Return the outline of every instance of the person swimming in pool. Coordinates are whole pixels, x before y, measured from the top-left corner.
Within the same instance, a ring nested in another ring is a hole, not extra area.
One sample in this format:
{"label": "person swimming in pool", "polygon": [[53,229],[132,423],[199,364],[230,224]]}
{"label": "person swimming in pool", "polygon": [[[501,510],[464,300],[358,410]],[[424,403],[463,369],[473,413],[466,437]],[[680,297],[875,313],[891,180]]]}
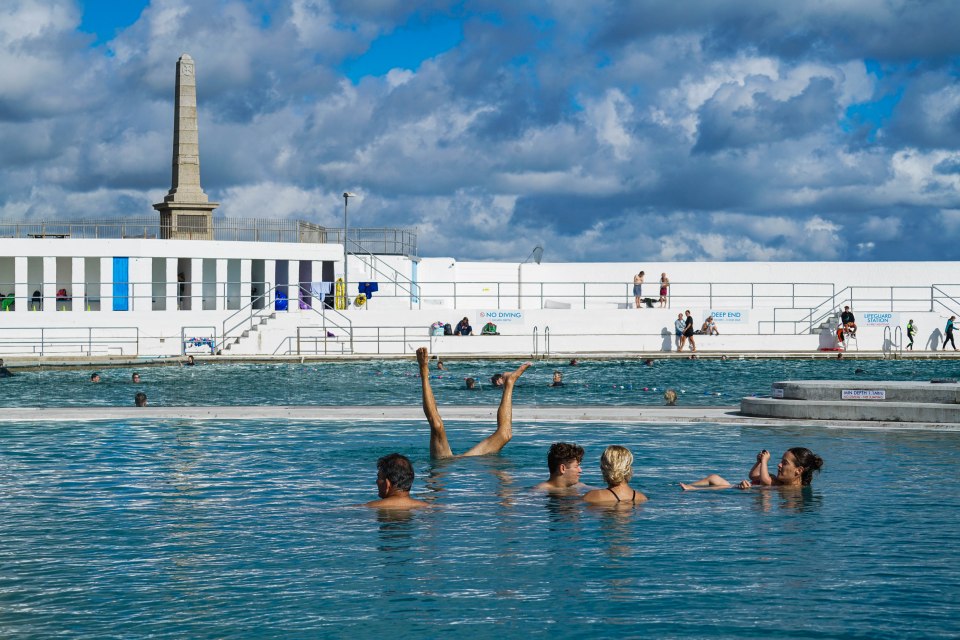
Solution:
{"label": "person swimming in pool", "polygon": [[563,375],[558,369],[553,372],[552,382],[550,386],[553,387],[560,387],[564,385],[563,380]]}
{"label": "person swimming in pool", "polygon": [[[515,383],[532,363],[526,362],[514,371],[503,374],[503,393],[497,415],[497,427],[493,434],[484,439],[458,457],[463,457],[485,455],[499,452],[512,438],[512,396]],[[429,380],[429,355],[426,347],[420,347],[416,353],[421,377],[423,409],[431,429],[430,442],[430,453],[432,458],[438,459],[455,457],[448,442],[442,419],[439,413]]]}
{"label": "person swimming in pool", "polygon": [[586,486],[579,481],[582,471],[581,464],[584,454],[584,450],[581,446],[571,443],[559,442],[551,445],[547,457],[547,461],[550,477],[545,481],[540,483],[533,488],[535,490],[558,494],[564,493],[568,494],[577,493]]}
{"label": "person swimming in pool", "polygon": [[[769,453],[766,449],[759,452],[755,463],[749,472],[749,480],[744,480],[736,486],[740,489],[748,489],[754,486],[802,487],[810,485],[814,471],[820,471],[824,461],[809,449],[802,447],[794,447],[784,453],[777,467],[777,476],[770,476],[768,469]],[[691,483],[680,483],[682,490],[725,489],[734,486],[718,474],[711,474],[706,477]]]}
{"label": "person swimming in pool", "polygon": [[392,453],[377,459],[377,486],[379,499],[368,502],[364,506],[373,508],[388,509],[412,509],[432,506],[427,502],[413,498],[409,494],[415,475],[413,467],[409,459],[401,454],[397,453]]}
{"label": "person swimming in pool", "polygon": [[600,464],[601,472],[608,487],[601,489],[595,489],[587,492],[582,499],[587,503],[602,505],[637,504],[644,502],[648,499],[643,493],[632,488],[629,483],[633,473],[632,467],[633,456],[629,449],[615,444],[607,447],[601,457]]}

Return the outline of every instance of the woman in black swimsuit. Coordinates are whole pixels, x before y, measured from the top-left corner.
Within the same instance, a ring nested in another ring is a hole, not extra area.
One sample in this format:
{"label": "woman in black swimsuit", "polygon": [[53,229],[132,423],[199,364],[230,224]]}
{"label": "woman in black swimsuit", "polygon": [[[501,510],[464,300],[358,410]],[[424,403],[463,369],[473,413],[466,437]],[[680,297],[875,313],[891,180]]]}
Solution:
{"label": "woman in black swimsuit", "polygon": [[606,449],[601,457],[601,472],[608,486],[604,489],[597,489],[589,491],[583,496],[583,500],[592,504],[615,505],[622,503],[629,504],[636,504],[646,501],[647,497],[642,493],[630,487],[629,482],[632,476],[632,469],[633,457],[629,449],[616,445],[611,445]]}

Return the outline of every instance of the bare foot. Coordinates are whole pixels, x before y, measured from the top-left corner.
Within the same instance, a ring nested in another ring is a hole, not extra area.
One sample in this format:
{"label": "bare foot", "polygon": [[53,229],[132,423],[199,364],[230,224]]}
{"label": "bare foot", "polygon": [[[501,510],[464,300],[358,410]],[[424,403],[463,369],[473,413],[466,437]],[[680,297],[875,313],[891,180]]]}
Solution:
{"label": "bare foot", "polygon": [[679,484],[682,489],[682,490],[687,491],[697,490],[697,487],[693,485],[683,483],[679,483]]}
{"label": "bare foot", "polygon": [[429,361],[429,355],[428,351],[426,347],[419,347],[416,352],[417,360],[420,366],[427,366]]}
{"label": "bare foot", "polygon": [[521,365],[518,369],[512,372],[508,372],[504,374],[505,381],[511,382],[515,382],[531,365],[532,367],[532,362],[526,362]]}

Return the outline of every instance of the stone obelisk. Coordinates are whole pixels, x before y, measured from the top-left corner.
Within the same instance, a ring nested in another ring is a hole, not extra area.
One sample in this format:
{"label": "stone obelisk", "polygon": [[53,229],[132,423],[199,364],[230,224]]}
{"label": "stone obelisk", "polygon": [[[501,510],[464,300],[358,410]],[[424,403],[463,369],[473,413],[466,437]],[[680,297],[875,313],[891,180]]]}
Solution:
{"label": "stone obelisk", "polygon": [[193,59],[185,53],[177,61],[172,169],[172,186],[162,202],[152,205],[161,215],[161,237],[171,239],[213,239],[213,210],[220,204],[209,201],[200,184],[199,148],[195,69]]}

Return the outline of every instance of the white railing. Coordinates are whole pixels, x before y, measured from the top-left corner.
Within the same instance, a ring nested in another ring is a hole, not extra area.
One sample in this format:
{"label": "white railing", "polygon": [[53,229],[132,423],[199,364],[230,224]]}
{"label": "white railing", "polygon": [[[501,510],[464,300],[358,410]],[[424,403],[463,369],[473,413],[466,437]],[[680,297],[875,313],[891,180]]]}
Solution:
{"label": "white railing", "polygon": [[139,354],[140,346],[140,329],[136,327],[0,327],[0,353],[9,355],[60,356],[122,355],[135,356]]}

